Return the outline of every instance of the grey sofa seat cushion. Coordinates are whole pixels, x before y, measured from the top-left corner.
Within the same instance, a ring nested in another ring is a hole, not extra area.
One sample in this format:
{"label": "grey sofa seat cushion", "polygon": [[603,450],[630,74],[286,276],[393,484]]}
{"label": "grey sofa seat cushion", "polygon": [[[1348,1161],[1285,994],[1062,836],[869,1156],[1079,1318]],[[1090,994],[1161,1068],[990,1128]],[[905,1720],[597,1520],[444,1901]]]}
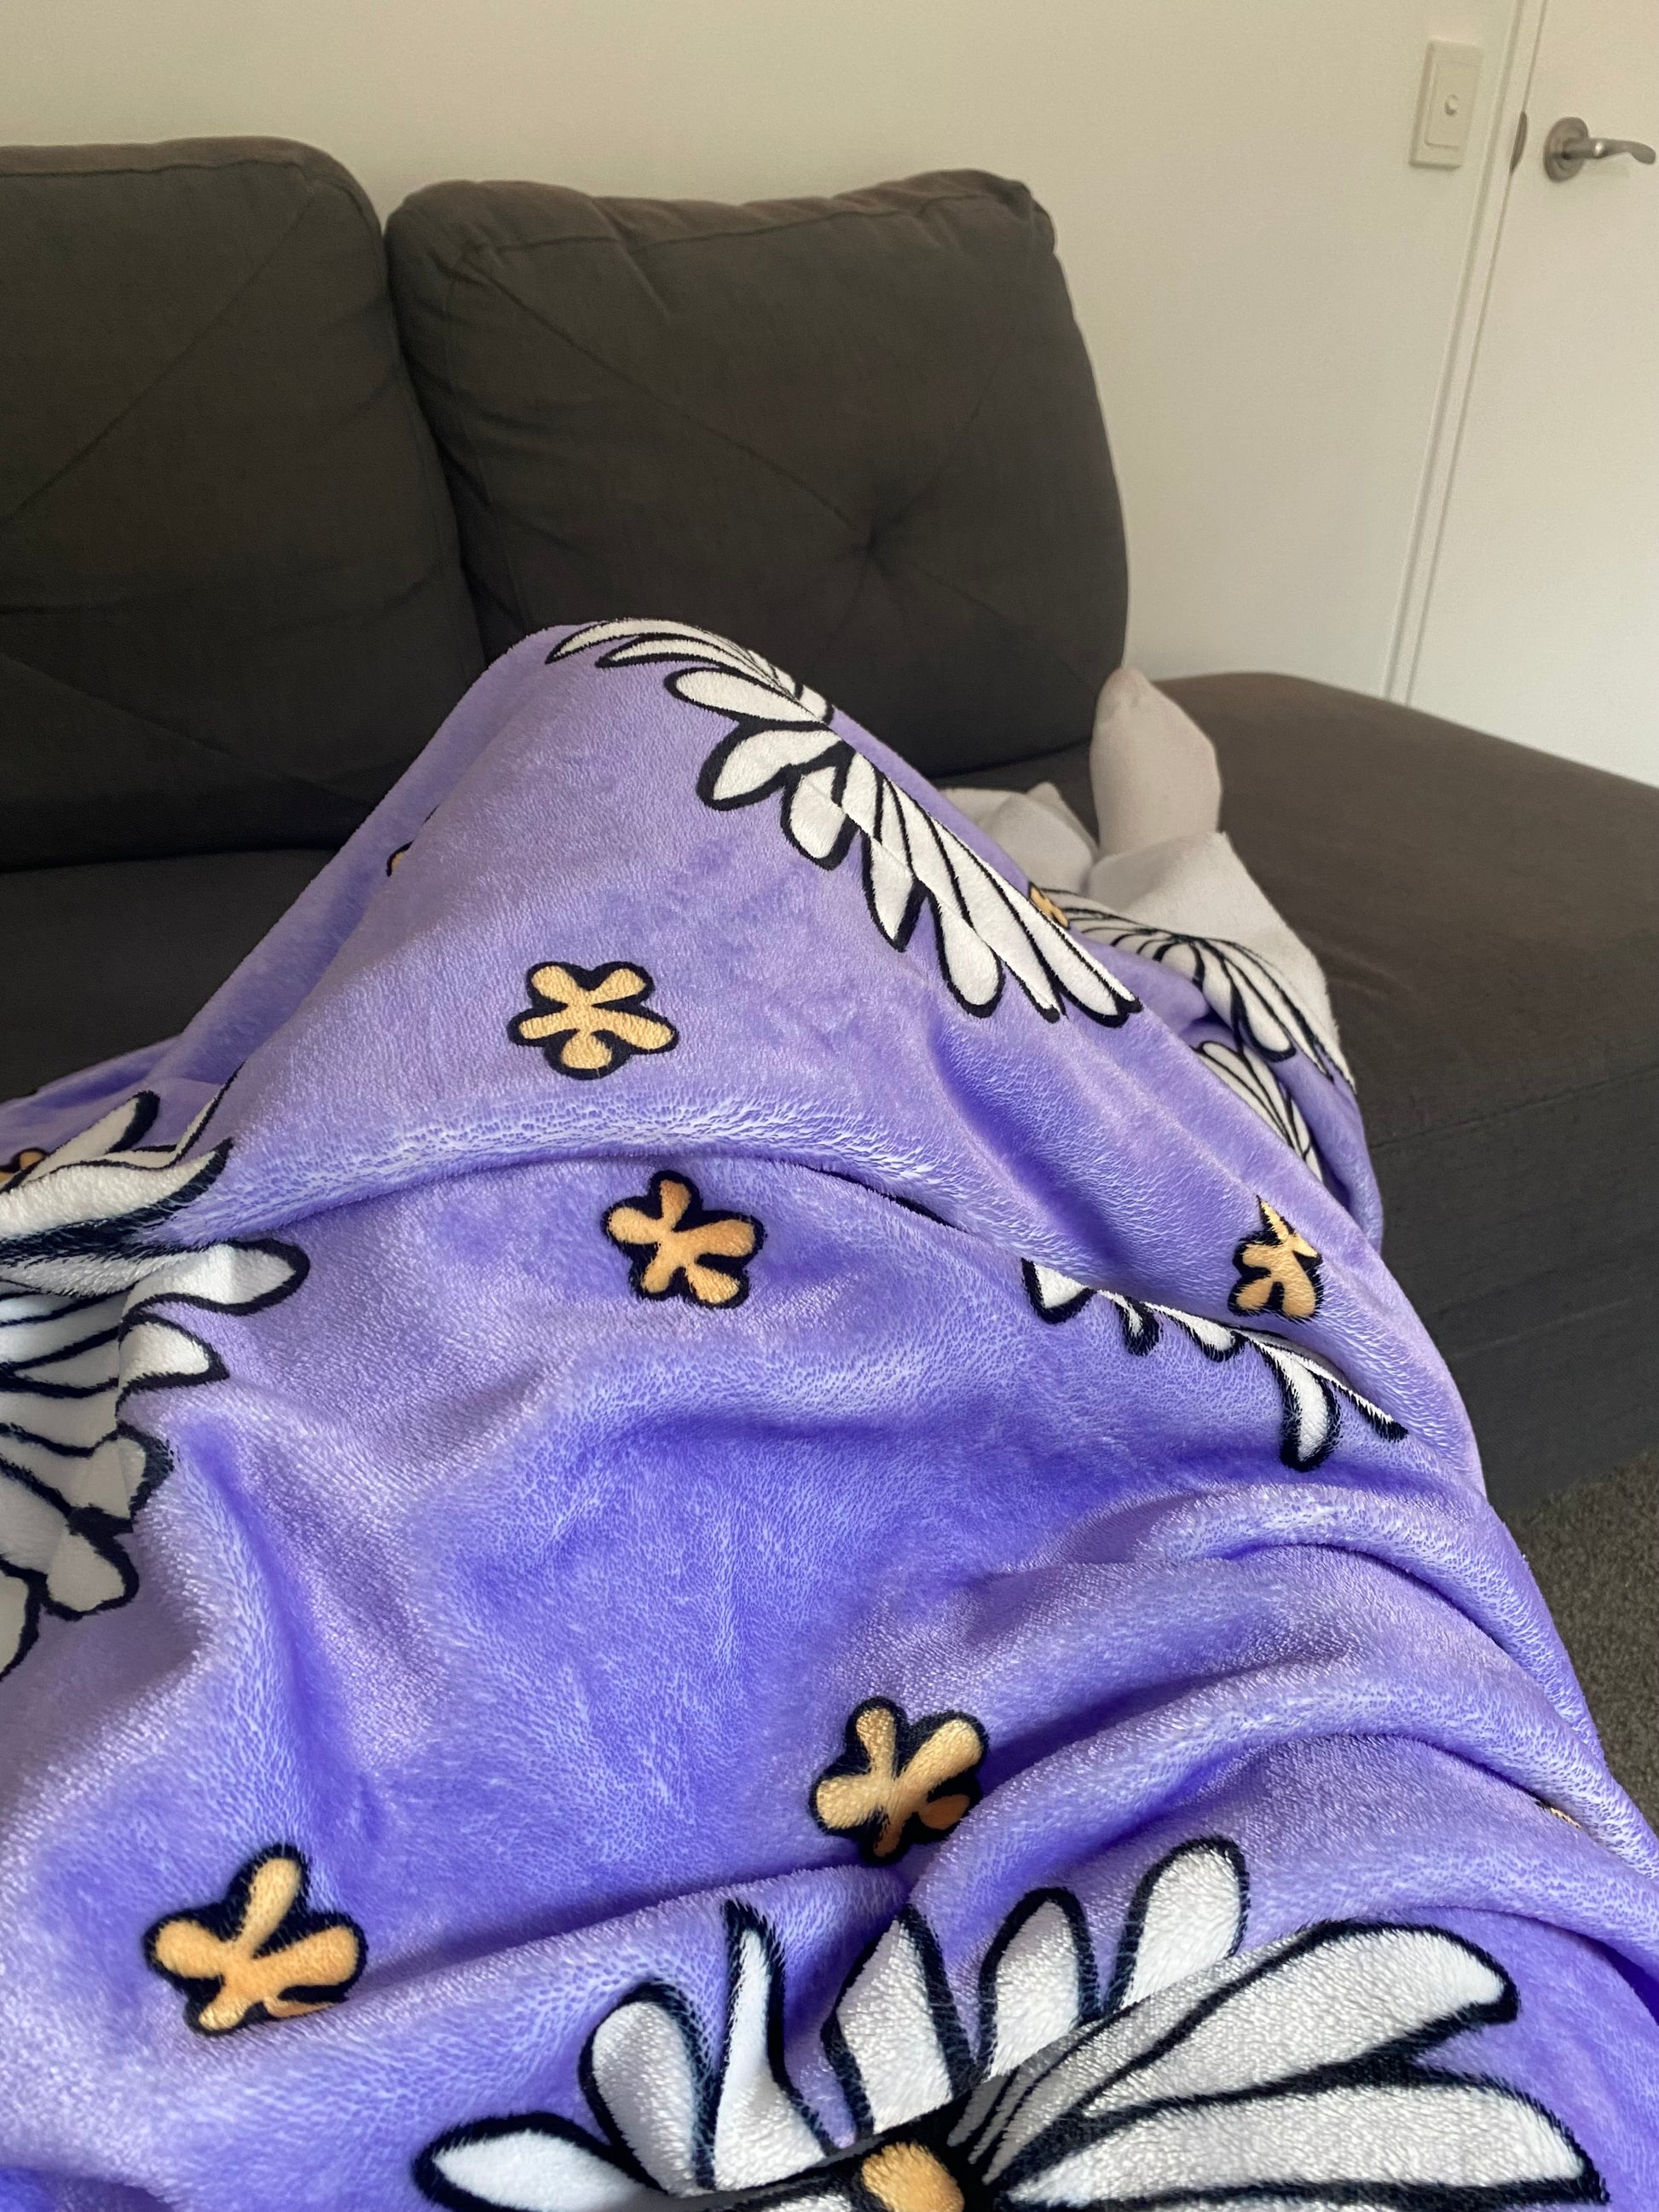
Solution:
{"label": "grey sofa seat cushion", "polygon": [[387,230],[393,297],[416,386],[442,447],[486,645],[492,653],[552,623],[629,614],[678,617],[728,633],[817,687],[929,772],[1048,750],[1087,736],[1098,686],[1121,658],[1127,583],[1118,503],[1098,402],[1045,216],[1021,185],[963,171],[830,198],[736,206],[610,199],[532,184],[444,184],[418,192],[392,216]]}
{"label": "grey sofa seat cushion", "polygon": [[399,354],[374,215],[348,174],[326,156],[281,141],[224,140],[148,146],[0,150],[0,867],[342,839],[415,754],[483,664],[441,470]]}
{"label": "grey sofa seat cushion", "polygon": [[3,989],[0,994],[0,1101],[19,1096],[52,1079],[167,1036],[180,1030],[269,930],[331,856],[326,849],[274,850],[0,872],[0,940],[6,947]]}
{"label": "grey sofa seat cushion", "polygon": [[[1372,698],[1295,678],[1254,674],[1191,678],[1164,684],[1216,743],[1224,781],[1223,825],[1268,895],[1324,963],[1359,1094],[1385,1208],[1385,1256],[1447,1358],[1473,1419],[1494,1503],[1512,1515],[1565,1486],[1607,1472],[1659,1442],[1659,792]],[[1091,823],[1086,747],[982,773],[979,780],[1012,788],[1049,778]]]}

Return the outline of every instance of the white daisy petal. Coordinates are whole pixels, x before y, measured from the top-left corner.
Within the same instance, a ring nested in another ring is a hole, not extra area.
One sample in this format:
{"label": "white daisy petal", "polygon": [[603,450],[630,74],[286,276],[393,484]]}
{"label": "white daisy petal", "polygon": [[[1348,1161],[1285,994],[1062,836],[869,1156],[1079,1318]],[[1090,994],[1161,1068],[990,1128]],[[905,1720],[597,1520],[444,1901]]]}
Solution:
{"label": "white daisy petal", "polygon": [[830,860],[848,828],[847,817],[833,796],[834,767],[827,764],[799,778],[784,800],[785,826],[794,845],[808,857],[821,863]]}
{"label": "white daisy petal", "polygon": [[112,1362],[118,1354],[115,1349],[115,1331],[107,1329],[88,1340],[82,1338],[40,1358],[21,1364],[14,1371],[15,1379],[25,1387],[45,1384],[51,1390],[95,1389],[106,1382]]}
{"label": "white daisy petal", "polygon": [[773,2073],[767,2040],[774,1998],[772,1957],[764,1934],[751,1920],[734,1927],[726,2042],[714,2129],[714,2179],[716,2188],[742,2188],[780,2179],[820,2161],[823,2148]]}
{"label": "white daisy petal", "polygon": [[1091,2115],[1168,2099],[1212,2095],[1265,2087],[1321,2067],[1348,2064],[1434,2031],[1449,2031],[1459,2016],[1496,2008],[1506,1991],[1505,1980],[1483,1956],[1455,1938],[1433,1929],[1380,1927],[1334,1930],[1283,1955],[1266,1970],[1237,1984],[1168,2050],[1133,2069],[1090,2100]]}
{"label": "white daisy petal", "polygon": [[910,1921],[901,1917],[888,1929],[839,2002],[831,2022],[855,2071],[873,2130],[879,2131],[933,2110],[951,2100],[954,2087],[935,2015],[927,1966]]}
{"label": "white daisy petal", "polygon": [[179,1297],[227,1311],[237,1311],[274,1299],[296,1281],[301,1270],[293,1257],[280,1249],[268,1245],[223,1243],[168,1255],[145,1275],[141,1291],[145,1304],[162,1297]]}
{"label": "white daisy petal", "polygon": [[1035,1262],[1027,1262],[1027,1281],[1036,1304],[1045,1316],[1073,1310],[1096,1294],[1091,1287],[1054,1268]]}
{"label": "white daisy petal", "polygon": [[127,1328],[120,1346],[120,1374],[123,1391],[135,1390],[158,1381],[190,1381],[208,1379],[216,1373],[216,1362],[210,1348],[188,1331],[166,1320],[148,1315]]}
{"label": "white daisy petal", "polygon": [[1258,1967],[1282,1947],[1274,1946],[1242,1958],[1236,1956],[1086,2028],[1050,2051],[1039,2053],[1012,2077],[1018,2094],[1000,2109],[981,2152],[988,2179],[995,2180],[1018,2153],[1061,2116],[1081,2110],[1102,2087],[1124,2075],[1148,2053],[1179,2033],[1184,2022],[1198,2016],[1218,1993]]}
{"label": "white daisy petal", "polygon": [[502,2212],[623,2212],[627,2206],[660,2207],[665,2200],[608,2160],[569,2137],[527,2124],[518,2130],[457,2142],[430,2154],[430,2163],[450,2187],[465,2191],[483,2205],[502,2208]]}
{"label": "white daisy petal", "polygon": [[46,1589],[49,1602],[70,1613],[83,1615],[122,1601],[128,1593],[128,1583],[111,1560],[83,1535],[66,1529],[55,1550],[46,1573]]}
{"label": "white daisy petal", "polygon": [[38,1176],[0,1194],[0,1273],[16,1280],[23,1261],[14,1252],[15,1243],[52,1231],[65,1231],[86,1224],[100,1229],[173,1201],[180,1201],[198,1181],[204,1186],[217,1170],[214,1154],[198,1159],[173,1161],[165,1154],[160,1165],[140,1156],[113,1156],[38,1171]]}
{"label": "white daisy petal", "polygon": [[67,1531],[64,1513],[52,1501],[0,1471],[0,1565],[42,1574],[52,1562]]}
{"label": "white daisy petal", "polygon": [[20,1577],[7,1573],[0,1566],[0,1675],[16,1661],[29,1637],[33,1620],[34,1603],[29,1585]]}
{"label": "white daisy petal", "polygon": [[147,1464],[143,1449],[136,1438],[112,1434],[106,1436],[90,1453],[58,1450],[40,1435],[0,1434],[0,1463],[16,1468],[51,1490],[69,1508],[93,1507],[121,1522],[129,1518],[131,1498],[143,1479]]}
{"label": "white daisy petal", "polygon": [[1266,1062],[1247,1049],[1239,1049],[1218,1039],[1206,1038],[1193,1048],[1206,1066],[1323,1181],[1323,1170],[1312,1136],[1299,1107]]}
{"label": "white daisy petal", "polygon": [[0,1364],[31,1362],[119,1326],[123,1300],[113,1297],[94,1302],[26,1295],[0,1299]]}
{"label": "white daisy petal", "polygon": [[1033,940],[1033,932],[1025,921],[1028,914],[1032,924],[1048,927],[1028,900],[1024,900],[954,835],[936,823],[934,827],[970,927],[1015,975],[1037,1007],[1057,1016],[1061,1009],[1059,994]]}
{"label": "white daisy petal", "polygon": [[1008,2193],[1015,2202],[1103,2207],[1175,2191],[1332,2187],[1464,2191],[1565,2187],[1584,2176],[1584,2161],[1568,2136],[1551,2117],[1501,2085],[1425,2075],[1389,2085],[1338,2085],[1312,2091],[1164,2108],[1127,2124],[1012,2186]]}
{"label": "white daisy petal", "polygon": [[1133,1352],[1149,1351],[1158,1341],[1158,1327],[1156,1317],[1150,1308],[1115,1292],[1103,1291],[1102,1295],[1118,1310],[1127,1342]]}
{"label": "white daisy petal", "polygon": [[839,741],[825,726],[812,703],[781,684],[765,684],[754,677],[723,668],[692,668],[673,678],[674,693],[689,702],[740,720],[775,726],[805,725],[807,736],[816,736],[819,749]]}
{"label": "white daisy petal", "polygon": [[141,1442],[131,1435],[118,1434],[106,1437],[86,1456],[58,1464],[64,1492],[70,1503],[78,1508],[91,1507],[121,1522],[131,1520],[133,1499],[150,1469],[150,1462]]}
{"label": "white daisy petal", "polygon": [[593,2097],[603,2107],[601,2117],[660,2188],[677,2195],[695,2194],[703,2185],[697,2172],[702,2069],[687,2020],[655,1994],[644,1994],[621,2002],[596,2028],[588,2045]]}
{"label": "white daisy petal", "polygon": [[646,620],[632,617],[610,619],[582,626],[553,649],[549,660],[561,659],[601,644],[617,644],[620,649],[610,657],[617,660],[649,653],[665,653],[678,646],[684,648],[685,658],[728,659],[748,665],[759,657],[720,635],[695,624],[672,620]]}
{"label": "white daisy petal", "polygon": [[[57,1397],[14,1391],[0,1391],[0,1430],[12,1430],[44,1439],[64,1450],[88,1453],[114,1431],[117,1394],[114,1379],[106,1389],[70,1397]],[[5,1456],[5,1438],[0,1434],[0,1459]]]}
{"label": "white daisy petal", "polygon": [[1310,1468],[1328,1451],[1338,1424],[1339,1408],[1326,1381],[1310,1362],[1261,1339],[1255,1339],[1255,1347],[1279,1380],[1284,1396],[1291,1465]]}
{"label": "white daisy petal", "polygon": [[1085,946],[1034,908],[1028,927],[1040,946],[1042,957],[1070,995],[1086,1010],[1111,1023],[1121,1018],[1123,1012],[1137,1004],[1133,994]]}
{"label": "white daisy petal", "polygon": [[744,803],[786,772],[807,768],[841,742],[832,732],[815,726],[797,730],[769,728],[759,730],[735,744],[721,763],[708,795],[714,805],[724,807]]}
{"label": "white daisy petal", "polygon": [[88,1127],[58,1147],[32,1170],[31,1182],[37,1182],[65,1167],[99,1158],[123,1146],[153,1119],[153,1096],[140,1092],[110,1109]]}
{"label": "white daisy petal", "polygon": [[1133,2054],[1133,2026],[1119,2019],[1091,2024],[1054,2049],[1038,2053],[1015,2074],[990,2123],[979,2153],[987,2182],[996,2182],[1017,2154],[1062,2116],[1077,2109],[1100,2083],[1117,2074]]}
{"label": "white daisy petal", "polygon": [[1212,1357],[1225,1358],[1237,1349],[1242,1339],[1242,1334],[1206,1317],[1160,1304],[1152,1309],[1177,1324],[1194,1342]]}
{"label": "white daisy petal", "polygon": [[879,806],[882,780],[865,755],[854,751],[847,764],[840,803],[846,816],[867,835],[875,834]]}
{"label": "white daisy petal", "polygon": [[1243,1932],[1245,1896],[1237,1853],[1219,1844],[1206,1842],[1178,1849],[1158,1867],[1138,1903],[1127,1976],[1116,1996],[1122,2006],[1131,2006],[1220,1962],[1237,1951]]}
{"label": "white daisy petal", "polygon": [[[148,1310],[169,1297],[239,1312],[281,1297],[303,1279],[304,1257],[278,1246],[223,1242],[197,1250],[155,1241],[163,1225],[218,1176],[228,1154],[228,1143],[194,1161],[181,1158],[218,1103],[210,1099],[175,1145],[133,1146],[156,1111],[154,1096],[140,1092],[52,1154],[24,1181],[0,1193],[0,1471],[8,1464],[28,1482],[0,1475],[0,1561],[44,1577],[47,1601],[61,1613],[87,1613],[124,1601],[135,1585],[125,1559],[66,1526],[66,1515],[89,1507],[126,1526],[141,1488],[168,1464],[161,1445],[117,1433],[117,1409],[126,1395],[156,1382],[204,1382],[225,1372],[218,1357],[191,1332]],[[33,1617],[15,1629],[16,1603],[6,1597],[0,1639],[12,1657]]]}
{"label": "white daisy petal", "polygon": [[1002,967],[995,954],[969,924],[932,818],[902,791],[896,797],[915,877],[930,895],[938,937],[940,963],[957,995],[972,1009],[988,1009],[995,1003],[1002,985]]}
{"label": "white daisy petal", "polygon": [[1020,1923],[995,1960],[993,1984],[994,2044],[985,2065],[989,2075],[1003,2075],[1073,2029],[1082,2018],[1087,1994],[1089,1968],[1076,1923],[1057,1901],[1049,1898]]}
{"label": "white daisy petal", "polygon": [[876,831],[866,848],[865,864],[871,908],[880,930],[890,943],[896,945],[904,928],[917,887],[903,830],[902,817],[893,786],[882,779]]}

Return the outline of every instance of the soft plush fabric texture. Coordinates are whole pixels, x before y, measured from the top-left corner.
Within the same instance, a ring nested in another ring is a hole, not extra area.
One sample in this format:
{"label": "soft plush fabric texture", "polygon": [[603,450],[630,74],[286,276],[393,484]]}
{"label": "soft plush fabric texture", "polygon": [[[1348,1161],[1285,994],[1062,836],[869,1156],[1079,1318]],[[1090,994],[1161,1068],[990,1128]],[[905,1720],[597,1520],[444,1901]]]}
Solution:
{"label": "soft plush fabric texture", "polygon": [[1048,889],[1084,890],[1097,858],[1097,848],[1091,835],[1052,782],[1041,782],[1025,793],[963,787],[948,787],[944,795],[1037,884]]}
{"label": "soft plush fabric texture", "polygon": [[[1092,826],[1079,817],[1056,785],[1045,780],[1019,792],[956,786],[945,787],[952,802],[994,838],[1030,878],[1046,888],[1089,893],[1109,902],[1114,895],[1113,858],[1216,833],[1222,793],[1214,748],[1190,718],[1137,670],[1121,666],[1108,678],[1097,702],[1086,766],[1092,806]],[[1107,865],[1097,882],[1091,873],[1104,860]]]}
{"label": "soft plush fabric texture", "polygon": [[457,562],[453,522],[428,432],[414,402],[386,295],[383,248],[374,212],[349,176],[327,156],[283,141],[243,138],[133,146],[0,149],[0,868],[339,841],[395,779],[479,670],[482,653]]}
{"label": "soft plush fabric texture", "polygon": [[[1224,788],[1223,823],[1253,877],[1322,963],[1356,1080],[1382,1195],[1389,1261],[1448,1360],[1474,1420],[1491,1495],[1506,1515],[1620,1465],[1659,1438],[1659,792],[1387,702],[1296,678],[1243,673],[1166,680],[1161,686],[1214,741]],[[1093,827],[1089,746],[978,775],[1001,787],[1043,778]]]}
{"label": "soft plush fabric texture", "polygon": [[966,772],[1086,738],[1100,684],[1121,655],[1127,586],[1119,506],[1094,382],[1044,215],[1023,185],[963,170],[837,196],[740,205],[610,199],[535,184],[442,184],[416,193],[387,223],[393,296],[417,388],[443,450],[485,644],[493,653],[542,624],[663,607],[742,637],[842,702],[927,772]]}
{"label": "soft plush fabric texture", "polygon": [[1096,959],[912,769],[757,656],[669,622],[535,638],[492,668],[416,766],[181,1040],[0,1115],[0,1319],[11,1358],[0,1510],[0,1767],[14,1801],[0,1853],[0,2189],[33,2212],[401,2209],[579,2211],[728,2190],[818,2210],[1172,2202],[1649,2206],[1659,2179],[1659,1844],[1610,1778],[1536,1589],[1486,1501],[1450,1380],[1375,1253],[1376,1201],[1346,1086],[1299,1050],[1287,1064],[1320,1153],[1304,1164],[1204,1063],[1222,1016],[1209,989],[1158,957]]}
{"label": "soft plush fabric texture", "polygon": [[1090,751],[1090,778],[1100,852],[1107,856],[1140,850],[1179,838],[1214,832],[1218,825],[1222,793],[1214,749],[1206,737],[1174,701],[1137,670],[1126,667],[1114,672],[1103,688],[1097,708]]}

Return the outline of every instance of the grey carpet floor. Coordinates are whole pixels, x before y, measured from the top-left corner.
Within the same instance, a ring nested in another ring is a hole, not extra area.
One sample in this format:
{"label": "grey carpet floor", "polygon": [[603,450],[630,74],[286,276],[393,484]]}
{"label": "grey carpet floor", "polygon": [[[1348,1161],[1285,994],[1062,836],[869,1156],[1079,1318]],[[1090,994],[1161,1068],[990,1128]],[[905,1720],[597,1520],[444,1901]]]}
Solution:
{"label": "grey carpet floor", "polygon": [[1581,1486],[1517,1518],[1513,1527],[1569,1650],[1613,1772],[1653,1825],[1659,1827],[1659,1450],[1654,1450],[1605,1480]]}

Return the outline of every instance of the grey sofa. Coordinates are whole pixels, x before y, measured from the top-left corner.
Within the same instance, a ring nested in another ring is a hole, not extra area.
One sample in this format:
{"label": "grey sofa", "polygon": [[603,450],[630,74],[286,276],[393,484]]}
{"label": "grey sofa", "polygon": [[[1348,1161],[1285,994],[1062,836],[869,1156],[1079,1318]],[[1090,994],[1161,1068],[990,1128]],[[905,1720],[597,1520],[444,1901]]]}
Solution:
{"label": "grey sofa", "polygon": [[[380,227],[361,191],[327,156],[283,142],[241,140],[0,154],[0,1097],[179,1028],[413,757],[491,654],[545,623],[619,613],[669,613],[733,633],[811,681],[933,775],[1024,785],[1052,774],[1086,811],[1085,752],[1095,692],[1121,653],[1128,580],[1105,428],[1045,217],[1021,186],[963,172],[825,200],[738,207],[599,200],[542,185],[435,185]],[[1227,828],[1269,894],[1323,959],[1358,1076],[1388,1212],[1388,1256],[1447,1356],[1470,1407],[1496,1502],[1511,1514],[1659,1443],[1659,793],[1366,698],[1280,676],[1206,676],[1169,685],[1221,752]]]}

